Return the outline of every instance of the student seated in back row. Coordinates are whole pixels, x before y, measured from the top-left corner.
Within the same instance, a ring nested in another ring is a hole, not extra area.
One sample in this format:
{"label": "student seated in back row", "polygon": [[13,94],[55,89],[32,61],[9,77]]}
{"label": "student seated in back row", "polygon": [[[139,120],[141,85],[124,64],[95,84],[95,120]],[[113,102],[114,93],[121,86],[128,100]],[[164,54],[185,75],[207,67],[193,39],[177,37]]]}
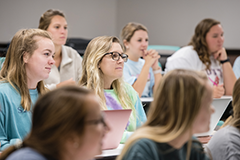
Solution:
{"label": "student seated in back row", "polygon": [[124,62],[128,61],[128,55],[124,54],[121,46],[119,41],[116,37],[106,36],[97,37],[90,41],[86,49],[83,60],[83,75],[79,83],[80,85],[93,90],[100,98],[100,105],[103,110],[107,110],[132,109],[132,112],[121,142],[124,143],[127,138],[135,131],[137,127],[141,126],[146,120],[146,116],[141,102],[139,97],[136,91],[132,87],[132,86],[124,82],[122,78],[123,72]]}
{"label": "student seated in back row", "polygon": [[34,107],[33,111],[32,128],[30,134],[25,138],[23,142],[10,147],[1,154],[0,160],[75,160],[79,159],[84,160],[90,160],[96,155],[101,154],[102,142],[104,135],[109,128],[106,125],[102,116],[99,103],[99,99],[92,91],[76,86],[66,86],[47,93],[39,98]]}
{"label": "student seated in back row", "polygon": [[229,117],[228,120],[227,124],[223,124],[227,126],[217,131],[213,136],[209,142],[207,146],[209,149],[211,153],[213,160],[236,160],[240,159],[240,79],[238,79],[234,85],[233,94],[232,107],[233,105],[233,116]]}
{"label": "student seated in back row", "polygon": [[61,11],[57,10],[49,9],[42,15],[39,22],[39,27],[37,28],[42,29],[48,31],[51,36],[55,46],[55,52],[54,59],[56,63],[52,66],[52,70],[50,74],[48,79],[44,80],[45,83],[47,88],[52,89],[56,88],[58,86],[65,85],[69,85],[76,84],[79,80],[81,76],[82,68],[82,59],[78,52],[72,48],[64,45],[66,42],[68,34],[68,27],[67,22],[65,16]]}
{"label": "student seated in back row", "polygon": [[44,85],[43,80],[48,78],[52,66],[55,62],[53,58],[55,51],[54,45],[48,32],[38,29],[25,29],[17,32],[14,36],[7,52],[6,59],[0,72],[0,138],[1,150],[15,143],[20,140],[20,141],[29,133],[31,125],[32,107],[40,94],[45,93],[47,90]]}
{"label": "student seated in back row", "polygon": [[188,47],[186,46],[175,52],[172,56],[167,59],[166,66],[166,72],[175,69],[189,69],[201,71],[205,71],[208,77],[209,81],[213,86],[213,94],[214,98],[219,98],[224,95],[231,95],[236,78],[235,76],[225,49],[223,46],[224,38],[224,32],[220,22],[213,19],[204,19],[195,27],[195,32]]}
{"label": "student seated in back row", "polygon": [[184,160],[208,160],[208,158],[203,151],[202,144],[194,138],[193,139],[192,134],[206,132],[209,130],[209,124],[211,115],[214,111],[211,105],[212,101],[212,87],[208,82],[207,76],[202,72],[197,72],[189,70],[183,70],[179,69],[168,72],[164,77],[159,85],[154,96],[154,100],[151,104],[148,114],[148,118],[146,123],[138,129],[133,134],[127,141],[120,155],[117,160]]}
{"label": "student seated in back row", "polygon": [[[158,64],[158,60],[160,57],[157,51],[155,50],[147,50],[148,45],[149,41],[147,28],[141,24],[137,23],[130,22],[125,26],[124,27],[121,32],[121,38],[123,42],[124,46],[124,51],[129,57],[129,61],[125,62],[124,71],[124,80],[133,86],[134,89],[138,92],[140,97],[152,97],[153,95],[154,88],[158,88],[157,87],[162,77],[161,72],[161,68]],[[143,59],[140,58],[142,57]]]}

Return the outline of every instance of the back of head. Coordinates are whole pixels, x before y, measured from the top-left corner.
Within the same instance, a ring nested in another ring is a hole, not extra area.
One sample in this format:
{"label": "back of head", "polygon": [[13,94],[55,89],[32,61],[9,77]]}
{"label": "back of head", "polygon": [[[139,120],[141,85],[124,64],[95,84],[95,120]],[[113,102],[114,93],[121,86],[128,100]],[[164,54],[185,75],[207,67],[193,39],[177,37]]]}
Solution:
{"label": "back of head", "polygon": [[[131,39],[136,31],[141,30],[142,30],[147,32],[147,28],[143,25],[139,23],[131,22],[129,23],[123,27],[123,28],[120,35],[122,42],[125,40],[125,41],[130,42]],[[126,51],[126,49],[124,45],[123,48],[124,46],[124,51]]]}
{"label": "back of head", "polygon": [[168,73],[163,77],[156,93],[155,92],[154,100],[151,105],[148,114],[148,118],[147,122],[145,126],[152,127],[159,127],[165,129],[161,129],[160,133],[165,139],[163,138],[164,141],[168,141],[177,137],[183,133],[191,127],[194,119],[199,111],[202,99],[206,90],[206,86],[207,78],[204,72],[198,72],[190,70],[186,70],[178,69],[179,70],[174,70]]}
{"label": "back of head", "polygon": [[209,68],[209,67],[211,63],[209,57],[210,56],[208,52],[208,46],[206,40],[206,36],[209,31],[211,28],[212,27],[218,24],[220,24],[220,22],[216,20],[209,18],[205,19],[204,19],[200,22],[198,24],[195,29],[195,32],[189,44],[190,46],[191,44],[198,54],[200,59],[207,67],[208,70]]}
{"label": "back of head", "polygon": [[136,141],[143,138],[147,138],[156,142],[162,143],[166,143],[171,141],[188,131],[191,131],[194,120],[200,109],[202,100],[207,91],[206,85],[207,81],[207,77],[205,73],[189,70],[177,69],[169,72],[162,78],[154,96],[154,100],[151,104],[150,108],[148,112],[148,118],[146,123],[141,127],[129,138],[121,155],[119,159],[126,153],[128,148]]}
{"label": "back of head", "polygon": [[50,24],[53,17],[58,15],[64,17],[65,19],[65,15],[63,14],[64,13],[58,10],[50,9],[48,10],[44,13],[43,14],[40,19],[39,22],[39,24],[38,28],[40,29],[47,30]]}
{"label": "back of head", "polygon": [[[43,155],[52,159],[60,159],[65,150],[64,146],[67,138],[74,132],[81,139],[84,133],[86,125],[85,124],[86,118],[91,110],[88,107],[88,96],[94,94],[91,91],[77,86],[65,86],[67,87],[62,87],[49,92],[41,96],[36,103],[33,111],[32,124],[32,128],[30,133],[27,138],[23,142],[22,147],[30,147],[36,150]],[[10,153],[3,152],[4,156]]]}

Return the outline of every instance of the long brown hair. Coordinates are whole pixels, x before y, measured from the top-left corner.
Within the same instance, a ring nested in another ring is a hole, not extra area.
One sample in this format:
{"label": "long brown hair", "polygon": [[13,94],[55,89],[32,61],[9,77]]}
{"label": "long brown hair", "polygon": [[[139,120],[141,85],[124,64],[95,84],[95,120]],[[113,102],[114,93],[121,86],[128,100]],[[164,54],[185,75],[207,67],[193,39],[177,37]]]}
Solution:
{"label": "long brown hair", "polygon": [[190,45],[192,45],[194,50],[196,51],[199,57],[199,58],[202,62],[202,63],[206,65],[206,69],[208,69],[209,70],[211,65],[210,56],[208,46],[206,40],[206,36],[210,29],[214,26],[220,24],[220,22],[216,20],[208,18],[206,19],[204,19],[196,26],[194,35],[193,36],[189,44]]}
{"label": "long brown hair", "polygon": [[[167,73],[162,79],[154,96],[154,100],[151,104],[150,108],[148,112],[148,118],[146,123],[141,127],[129,138],[122,151],[120,157],[119,155],[118,160],[122,159],[127,152],[130,147],[138,140],[143,138],[147,138],[160,143],[166,143],[171,141],[178,137],[190,129],[191,129],[194,120],[200,109],[201,104],[202,100],[205,95],[207,91],[206,85],[207,81],[207,76],[203,72],[199,72],[188,70],[177,69]],[[190,147],[188,147],[188,157],[190,153]],[[191,145],[191,141],[189,140],[189,141]]]}
{"label": "long brown hair", "polygon": [[57,15],[62,17],[65,18],[65,16],[62,11],[58,10],[50,9],[48,10],[44,13],[43,14],[41,17],[39,21],[39,25],[38,28],[40,29],[47,30],[49,26],[51,23],[52,18],[55,16],[57,16]]}
{"label": "long brown hair", "polygon": [[[85,125],[86,118],[89,113],[87,96],[95,94],[91,91],[77,86],[67,86],[56,89],[45,94],[38,99],[34,107],[32,121],[32,126],[30,134],[26,138],[23,142],[21,148],[27,147],[31,147],[44,156],[53,159],[59,160],[61,156],[65,149],[64,145],[67,139],[71,133],[75,133],[79,136],[81,140],[85,130],[86,124]],[[0,160],[4,160],[14,151],[18,149],[16,146],[11,146],[1,154]]]}
{"label": "long brown hair", "polygon": [[[21,97],[21,104],[24,110],[25,110],[29,111],[31,107],[31,100],[28,87],[27,84],[27,76],[24,62],[23,57],[25,53],[29,53],[31,57],[33,53],[38,47],[37,43],[38,41],[37,36],[46,38],[51,39],[51,38],[48,33],[48,32],[38,29],[24,29],[19,31],[18,31],[14,36],[11,42],[8,50],[7,53],[5,61],[0,72],[0,81],[4,82],[8,82],[20,93]],[[37,83],[37,89],[40,94],[41,94],[47,91],[47,90],[44,86],[43,80]]]}

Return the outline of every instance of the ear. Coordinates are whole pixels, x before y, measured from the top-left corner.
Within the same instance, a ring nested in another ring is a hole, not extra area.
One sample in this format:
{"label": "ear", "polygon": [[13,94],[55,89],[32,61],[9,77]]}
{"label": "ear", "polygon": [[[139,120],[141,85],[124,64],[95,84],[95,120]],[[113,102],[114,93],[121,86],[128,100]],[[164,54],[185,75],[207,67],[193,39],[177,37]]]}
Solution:
{"label": "ear", "polygon": [[30,59],[30,54],[28,52],[24,52],[23,57],[23,59],[24,63],[28,63],[29,57]]}
{"label": "ear", "polygon": [[123,40],[123,43],[127,50],[129,48],[128,45],[128,44],[127,40]]}

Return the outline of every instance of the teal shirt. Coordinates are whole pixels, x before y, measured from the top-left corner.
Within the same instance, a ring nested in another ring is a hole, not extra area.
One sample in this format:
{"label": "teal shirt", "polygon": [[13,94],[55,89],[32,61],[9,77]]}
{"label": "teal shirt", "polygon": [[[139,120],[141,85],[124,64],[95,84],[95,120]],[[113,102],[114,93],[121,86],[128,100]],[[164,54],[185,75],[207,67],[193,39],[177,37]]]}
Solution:
{"label": "teal shirt", "polygon": [[[126,83],[124,85],[127,95],[126,96],[130,97],[131,100],[133,105],[136,111],[135,115],[132,111],[131,116],[130,116],[128,125],[124,133],[122,138],[121,143],[123,143],[130,137],[133,132],[145,122],[147,118],[145,113],[140,99],[137,93],[133,88],[132,86]],[[112,89],[110,90],[104,90],[104,94],[105,94],[107,108],[110,110],[114,110],[123,109],[120,103],[117,93]]]}
{"label": "teal shirt", "polygon": [[[17,140],[23,140],[25,136],[29,133],[31,127],[31,123],[32,115],[31,111],[24,111],[24,110],[21,105],[21,97],[19,93],[8,83],[0,83],[0,139],[1,147],[0,151],[6,148],[11,145],[15,144]],[[33,89],[35,90],[29,90],[30,95],[32,102],[34,105],[38,97],[38,93],[37,89]]]}
{"label": "teal shirt", "polygon": [[0,71],[2,67],[5,60],[5,57],[0,57]]}
{"label": "teal shirt", "polygon": [[[187,142],[182,148],[178,149],[175,149],[166,143],[158,143],[149,139],[140,139],[133,144],[131,148],[129,148],[123,159],[124,160],[186,160],[187,152]],[[200,142],[195,139],[194,138],[192,144],[191,149],[190,160],[209,160],[208,156],[204,153],[204,151]]]}

